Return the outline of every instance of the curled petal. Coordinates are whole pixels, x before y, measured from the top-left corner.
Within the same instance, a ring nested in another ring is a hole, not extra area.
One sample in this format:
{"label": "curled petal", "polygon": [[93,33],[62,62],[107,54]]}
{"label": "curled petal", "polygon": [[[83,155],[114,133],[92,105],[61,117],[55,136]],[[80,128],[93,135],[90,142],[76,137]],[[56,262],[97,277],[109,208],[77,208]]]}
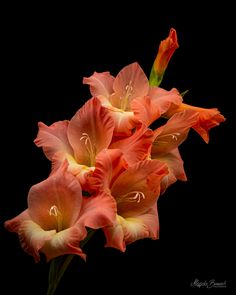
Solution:
{"label": "curled petal", "polygon": [[225,121],[225,117],[221,114],[217,108],[211,108],[211,109],[196,107],[183,103],[178,107],[171,107],[165,115],[166,117],[170,117],[174,114],[178,112],[180,112],[184,110],[193,110],[199,113],[198,121],[196,123],[193,127],[194,130],[199,133],[199,134],[207,144],[209,141],[209,130],[214,127],[219,125],[220,123]]}
{"label": "curled petal", "polygon": [[113,142],[109,148],[113,149],[113,148],[121,150],[126,160],[129,165],[132,165],[142,160],[146,159],[149,153],[149,151],[151,147],[153,139],[153,134],[152,130],[147,128],[144,124],[140,124],[131,136],[122,139],[116,140],[118,141]]}
{"label": "curled petal", "polygon": [[123,111],[115,107],[110,106],[106,106],[106,107],[109,111],[109,113],[114,121],[115,126],[114,131],[114,135],[117,136],[128,136],[132,134],[132,129],[136,127],[137,123],[137,121],[134,116],[134,113],[130,111]]}
{"label": "curled petal", "polygon": [[166,163],[168,167],[169,173],[162,179],[161,184],[161,193],[163,194],[167,188],[177,180],[186,181],[187,177],[184,170],[184,164],[179,152],[178,148],[171,150],[169,153],[158,156],[158,154],[151,156],[155,159],[157,159],[164,163]]}
{"label": "curled petal", "polygon": [[96,229],[105,227],[106,226],[110,226],[114,224],[115,222],[117,208],[116,210],[116,203],[113,197],[107,192],[103,191],[104,192],[100,192],[97,196],[92,196],[88,198],[84,198],[83,203],[82,211],[81,212],[81,216],[79,220],[79,223],[90,228]]}
{"label": "curled petal", "polygon": [[7,220],[4,224],[5,227],[8,231],[18,233],[20,227],[23,221],[24,222],[25,220],[29,220],[30,218],[28,211],[28,209],[22,212],[22,213],[10,220]]}
{"label": "curled petal", "polygon": [[65,159],[67,154],[74,156],[73,155],[73,151],[68,140],[67,134],[67,130],[69,122],[70,121],[64,120],[66,121],[60,121],[55,123],[50,126],[48,126],[41,122],[38,123],[39,130],[36,139],[34,140],[35,144],[39,147],[42,147],[45,154],[49,160],[52,160],[55,155],[56,154],[60,155],[59,159],[62,161]]}
{"label": "curled petal", "polygon": [[157,211],[157,206],[155,203],[148,211],[141,215],[131,218],[126,218],[122,224],[124,232],[124,237],[126,244],[129,244],[135,241],[140,239],[147,238],[157,239],[159,236],[159,223]]}
{"label": "curled petal", "polygon": [[116,222],[117,223],[113,226],[105,227],[103,230],[104,233],[106,238],[106,243],[105,247],[111,247],[120,250],[120,251],[125,252],[126,248],[126,246],[124,238],[124,232],[121,221],[124,219],[121,216],[117,215]]}
{"label": "curled petal", "polygon": [[106,239],[106,247],[112,247],[121,250],[123,253],[126,249],[126,245],[131,243],[140,239],[147,238],[157,239],[159,236],[159,223],[156,204],[154,204],[148,211],[143,214],[134,217],[130,217],[124,218],[117,214],[117,220],[116,224],[112,227],[107,227],[103,229]]}
{"label": "curled petal", "polygon": [[75,226],[57,233],[55,230],[46,231],[42,229],[39,225],[30,220],[28,220],[23,222],[19,230],[19,239],[22,247],[29,255],[33,256],[37,263],[40,259],[39,251],[45,254],[47,258],[47,261],[58,256],[66,254],[75,254],[79,255],[83,258],[86,258],[82,251],[78,246],[80,241],[84,239],[86,235],[86,231],[85,228],[80,230]]}
{"label": "curled petal", "polygon": [[105,149],[99,153],[96,159],[95,169],[93,173],[87,178],[87,189],[90,191],[94,191],[105,190],[111,187],[113,183],[120,174],[127,168],[127,164],[125,160],[124,159],[122,151],[118,149]]}
{"label": "curled petal", "polygon": [[134,114],[134,118],[138,121],[139,121],[148,126],[157,119],[161,116],[159,106],[155,106],[155,105],[149,96],[144,96],[146,97],[140,97],[133,99],[133,101],[131,103],[131,108]]}
{"label": "curled petal", "polygon": [[206,110],[208,111],[200,112],[199,119],[199,120],[193,127],[193,128],[203,139],[207,144],[209,141],[209,130],[214,127],[218,126],[220,123],[225,121],[225,119],[223,115],[215,108],[211,109]]}
{"label": "curled petal", "polygon": [[148,95],[149,95],[152,101],[152,104],[154,108],[159,108],[160,112],[161,115],[168,111],[169,108],[173,106],[179,106],[182,102],[182,97],[179,92],[176,88],[173,88],[169,91],[159,87],[150,87]]}
{"label": "curled petal", "polygon": [[69,228],[59,232],[55,235],[49,240],[45,243],[41,250],[46,256],[48,261],[58,256],[64,255],[67,254],[73,254],[78,255],[84,259],[85,260],[86,259],[86,255],[84,254],[79,246],[79,242],[83,240],[86,237],[87,233],[86,229],[83,227],[79,227],[75,225],[75,226]]}
{"label": "curled petal", "polygon": [[107,98],[107,101],[109,97],[113,92],[113,83],[115,78],[108,72],[99,73],[95,72],[93,73],[95,74],[87,78],[86,76],[83,80],[83,83],[86,84],[90,85],[90,91],[93,97],[96,97],[101,96]]}
{"label": "curled petal", "polygon": [[134,113],[135,119],[140,121],[144,123],[148,126],[157,119],[163,114],[173,105],[177,106],[181,104],[182,98],[178,91],[174,88],[169,91],[163,89],[159,87],[151,87],[149,90],[148,96],[144,97],[139,97],[135,99],[131,102],[131,108]]}
{"label": "curled petal", "polygon": [[37,224],[30,220],[25,220],[27,221],[22,222],[18,232],[20,243],[25,252],[30,255],[34,257],[36,263],[40,260],[39,250],[43,247],[46,242],[47,241],[51,239],[55,234],[56,236],[56,230],[45,231]]}

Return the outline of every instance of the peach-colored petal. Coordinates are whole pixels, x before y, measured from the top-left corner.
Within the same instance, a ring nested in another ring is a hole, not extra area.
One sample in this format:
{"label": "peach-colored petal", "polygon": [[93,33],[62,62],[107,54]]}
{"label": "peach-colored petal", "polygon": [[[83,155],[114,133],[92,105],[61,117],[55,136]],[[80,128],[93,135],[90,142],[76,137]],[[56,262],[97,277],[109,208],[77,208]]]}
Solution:
{"label": "peach-colored petal", "polygon": [[27,220],[23,222],[22,223],[18,232],[20,244],[26,253],[34,257],[36,263],[40,260],[39,250],[45,245],[46,241],[50,240],[55,234],[56,236],[56,230],[45,231],[37,224],[31,220]]}
{"label": "peach-colored petal", "polygon": [[161,116],[159,106],[156,106],[148,95],[144,97],[139,97],[132,100],[131,104],[131,108],[134,114],[134,118],[138,121],[143,123],[148,126],[157,119]]}
{"label": "peach-colored petal", "polygon": [[112,196],[116,199],[118,211],[118,214],[124,217],[132,217],[145,212],[155,203],[159,196],[160,190],[160,183],[162,179],[168,172],[166,164],[160,162],[156,160],[145,160],[131,166],[118,177],[111,188],[111,192]]}
{"label": "peach-colored petal", "polygon": [[69,228],[59,232],[54,235],[51,239],[47,241],[41,249],[41,253],[42,251],[46,256],[48,261],[58,256],[64,255],[67,254],[73,254],[81,256],[84,260],[86,259],[86,255],[84,254],[79,246],[79,242],[83,240],[86,236],[87,233],[85,228],[83,227],[79,227],[75,225],[75,226]]}
{"label": "peach-colored petal", "polygon": [[149,91],[148,96],[144,97],[140,97],[135,99],[131,102],[131,110],[133,111],[135,119],[140,121],[144,123],[148,126],[157,119],[171,107],[172,104],[177,106],[181,104],[182,98],[178,91],[174,88],[169,91],[163,89],[159,87],[151,87]]}
{"label": "peach-colored petal", "polygon": [[159,236],[159,223],[157,211],[157,206],[155,203],[148,211],[141,215],[134,217],[124,219],[122,226],[123,226],[125,243],[128,244],[140,239],[147,238],[157,239]]}
{"label": "peach-colored petal", "polygon": [[4,226],[8,231],[17,233],[23,221],[28,220],[30,219],[29,212],[28,214],[28,209],[27,209],[23,211],[23,212],[12,219],[8,220],[4,223]]}
{"label": "peach-colored petal", "polygon": [[162,162],[167,164],[169,170],[169,174],[168,174],[162,179],[161,184],[161,193],[163,194],[167,188],[177,180],[186,181],[187,179],[184,169],[183,161],[177,148],[174,149],[169,152],[170,153],[160,155],[156,154],[152,154],[152,158],[160,160]]}
{"label": "peach-colored petal", "polygon": [[75,226],[57,233],[56,230],[45,231],[37,224],[30,220],[28,220],[23,222],[19,230],[19,239],[22,247],[29,255],[33,256],[37,263],[40,259],[39,251],[44,253],[48,260],[66,254],[75,254],[79,255],[84,258],[85,257],[81,250],[78,246],[80,241],[85,238],[86,234],[86,229],[81,230]]}
{"label": "peach-colored petal", "polygon": [[102,107],[100,101],[96,98],[92,98],[79,110],[71,120],[68,126],[68,135],[69,141],[75,153],[75,158],[78,164],[82,164],[88,166],[94,166],[96,156],[102,149],[107,148],[110,144],[112,138],[114,127],[114,122],[106,108]]}
{"label": "peach-colored petal", "polygon": [[106,247],[112,247],[121,250],[123,253],[126,249],[126,245],[127,245],[135,241],[140,239],[147,238],[157,239],[159,236],[159,223],[157,211],[157,206],[155,203],[148,211],[141,215],[133,217],[122,218],[124,217],[117,215],[117,220],[116,224],[112,227],[107,227],[103,229],[106,239]]}
{"label": "peach-colored petal", "polygon": [[93,97],[97,97],[100,96],[104,97],[108,100],[110,95],[113,93],[113,83],[115,78],[108,72],[104,72],[100,73],[94,72],[94,73],[92,76],[83,78],[83,84],[87,84],[90,85],[90,91]]}
{"label": "peach-colored petal", "polygon": [[209,141],[209,130],[214,127],[219,125],[220,123],[225,121],[225,119],[223,115],[215,108],[211,109],[206,110],[208,111],[200,112],[199,119],[199,121],[193,127],[193,128],[203,139],[207,144]]}
{"label": "peach-colored petal", "polygon": [[45,180],[35,185],[31,188],[29,192],[28,199],[29,214],[34,222],[40,225],[44,230],[48,230],[55,229],[59,231],[73,225],[78,218],[82,202],[81,188],[79,183],[77,179],[70,173],[66,171],[68,166],[66,161],[60,168],[57,172],[51,175]]}
{"label": "peach-colored petal", "polygon": [[123,219],[121,216],[117,215],[116,219],[116,223],[114,226],[110,226],[103,228],[103,231],[105,235],[106,239],[106,243],[105,247],[111,247],[120,250],[120,251],[125,252],[126,248],[126,245],[124,239],[124,233],[123,228],[121,222]]}
{"label": "peach-colored petal", "polygon": [[66,157],[67,153],[68,154],[73,156],[73,151],[69,143],[67,135],[67,130],[69,122],[70,121],[64,120],[66,121],[61,121],[51,124],[53,125],[48,126],[41,122],[38,123],[39,130],[36,139],[34,140],[35,144],[39,147],[42,147],[45,154],[49,160],[52,160],[55,155],[56,154],[60,155],[60,160],[63,161]]}
{"label": "peach-colored petal", "polygon": [[150,87],[148,95],[149,95],[152,101],[153,107],[155,107],[159,108],[160,112],[161,115],[165,113],[170,107],[175,106],[179,106],[182,102],[182,97],[179,92],[176,88],[173,88],[169,91],[159,87]]}
{"label": "peach-colored petal", "polygon": [[116,140],[118,141],[113,142],[109,148],[113,149],[116,148],[121,150],[126,160],[129,165],[132,165],[142,160],[146,159],[149,153],[150,148],[152,144],[153,138],[153,134],[152,130],[147,128],[144,124],[140,124],[131,136],[122,139]]}
{"label": "peach-colored petal", "polygon": [[81,216],[78,223],[82,224],[87,227],[95,229],[101,228],[106,226],[110,226],[114,224],[115,222],[117,209],[116,208],[116,203],[114,199],[108,192],[105,191],[101,192],[96,196],[92,196],[87,198],[84,198],[81,212]]}
{"label": "peach-colored petal", "polygon": [[217,108],[211,108],[211,109],[196,107],[183,103],[178,107],[171,107],[165,115],[165,116],[170,117],[175,113],[180,112],[184,110],[193,110],[199,113],[199,117],[197,122],[193,127],[194,130],[199,133],[199,134],[207,144],[209,141],[209,130],[214,127],[219,125],[220,123],[225,121],[225,117],[221,114]]}
{"label": "peach-colored petal", "polygon": [[112,106],[106,106],[106,107],[109,111],[109,113],[114,121],[115,126],[114,131],[114,135],[117,136],[127,136],[131,135],[132,132],[130,131],[135,128],[137,124],[137,120],[135,120],[134,115],[134,113],[129,111],[122,111],[122,110]]}
{"label": "peach-colored petal", "polygon": [[155,140],[154,140],[152,148],[152,154],[157,156],[157,157],[167,153],[181,144],[187,137],[188,133],[190,129],[198,120],[199,115],[198,112],[191,110],[186,110],[175,114],[169,119],[167,123],[154,131],[154,136]]}
{"label": "peach-colored petal", "polygon": [[111,187],[116,178],[127,168],[127,164],[125,160],[124,159],[122,151],[118,149],[105,149],[99,153],[96,159],[95,169],[93,173],[88,177],[87,182],[87,190],[90,191],[94,191],[105,190]]}
{"label": "peach-colored petal", "polygon": [[130,111],[130,102],[131,102],[133,98],[147,95],[149,87],[149,83],[147,78],[145,74],[141,68],[138,63],[132,63],[121,70],[117,76],[114,81],[113,87],[116,97],[119,97],[120,101],[120,106],[115,106],[125,111]]}

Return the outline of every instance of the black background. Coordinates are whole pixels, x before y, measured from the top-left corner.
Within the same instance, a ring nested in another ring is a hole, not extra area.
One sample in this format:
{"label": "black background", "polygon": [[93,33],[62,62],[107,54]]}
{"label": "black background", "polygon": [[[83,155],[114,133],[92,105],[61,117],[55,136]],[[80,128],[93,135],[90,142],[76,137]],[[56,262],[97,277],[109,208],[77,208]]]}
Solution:
{"label": "black background", "polygon": [[32,185],[46,178],[50,170],[50,164],[41,151],[32,143],[37,133],[37,121],[43,121],[47,126],[58,120],[69,119],[86,100],[90,98],[88,87],[82,84],[82,78],[95,72],[110,71],[114,76],[127,64],[138,61],[148,76],[160,42],[166,38],[172,26],[177,30],[180,48],[176,51],[169,65],[161,86],[169,90],[175,86],[180,92],[190,89],[185,98],[186,103],[203,107],[218,107],[228,120],[210,132],[210,142],[207,146],[197,134],[191,131],[188,139],[180,148],[189,182],[174,184],[158,201],[160,224],[160,240],[156,241],[146,240],[138,241],[128,246],[125,253],[103,247],[105,241],[99,231],[86,249],[88,256],[86,264],[79,258],[75,259],[65,275],[56,294],[78,294],[95,290],[109,295],[117,291],[134,293],[143,289],[145,294],[153,290],[160,294],[166,294],[171,287],[174,291],[185,290],[190,294],[197,290],[189,285],[196,279],[203,281],[213,279],[218,282],[227,281],[227,292],[233,287],[231,268],[233,264],[233,208],[234,188],[235,150],[233,142],[235,136],[234,83],[234,72],[235,50],[233,28],[232,8],[225,2],[223,6],[215,4],[207,8],[198,2],[175,7],[170,6],[163,8],[157,3],[146,3],[131,5],[111,2],[107,4],[89,4],[78,7],[67,7],[60,5],[40,7],[30,5],[9,7],[4,12],[2,43],[2,58],[3,92],[1,101],[2,175],[1,179],[0,228],[0,249],[1,261],[0,294],[15,294],[14,287],[21,294],[45,294],[47,287],[48,264],[43,261],[38,264],[20,248],[17,236],[6,231],[3,227],[3,222],[17,215],[27,207],[27,192]]}

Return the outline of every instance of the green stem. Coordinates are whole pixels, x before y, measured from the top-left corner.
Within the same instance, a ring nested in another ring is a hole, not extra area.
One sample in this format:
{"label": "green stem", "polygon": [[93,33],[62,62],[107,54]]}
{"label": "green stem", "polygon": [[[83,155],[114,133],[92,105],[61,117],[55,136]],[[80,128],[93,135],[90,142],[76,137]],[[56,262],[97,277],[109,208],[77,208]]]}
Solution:
{"label": "green stem", "polygon": [[151,70],[149,78],[149,82],[150,86],[159,86],[161,84],[163,77],[164,73],[161,75],[160,75],[155,71],[154,66],[155,65],[153,65]]}
{"label": "green stem", "polygon": [[[57,257],[52,260],[50,265],[49,276],[49,285],[47,293],[47,295],[52,295],[54,294],[59,283],[61,279],[69,265],[75,255],[71,254],[70,255]],[[88,229],[88,233],[85,239],[79,244],[82,249],[94,234],[96,230]]]}

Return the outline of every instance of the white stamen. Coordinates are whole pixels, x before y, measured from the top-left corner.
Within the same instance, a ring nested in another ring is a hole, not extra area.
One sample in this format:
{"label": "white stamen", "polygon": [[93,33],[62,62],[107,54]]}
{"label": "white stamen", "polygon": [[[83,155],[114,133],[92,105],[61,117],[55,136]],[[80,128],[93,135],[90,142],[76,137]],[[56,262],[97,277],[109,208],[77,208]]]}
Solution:
{"label": "white stamen", "polygon": [[143,201],[145,198],[145,194],[143,192],[139,191],[132,191],[120,196],[116,198],[117,205],[118,204],[124,202],[135,202],[140,203],[142,199]]}
{"label": "white stamen", "polygon": [[154,142],[155,145],[160,144],[167,144],[168,142],[169,141],[161,140],[159,140],[167,137],[172,137],[170,138],[176,141],[178,140],[178,136],[182,135],[178,132],[173,132],[175,133],[168,134],[157,136],[157,137]]}
{"label": "white stamen", "polygon": [[125,111],[126,111],[127,108],[129,103],[129,99],[132,94],[133,90],[132,83],[133,83],[131,79],[129,82],[130,83],[125,86],[125,90],[123,94],[120,98],[121,102],[121,109]]}
{"label": "white stamen", "polygon": [[140,203],[140,202],[143,198],[144,201],[145,197],[145,196],[143,192],[137,191],[133,191],[135,192],[131,192],[136,194],[132,197],[128,198],[131,202],[135,202]]}
{"label": "white stamen", "polygon": [[49,215],[52,216],[58,217],[57,216],[61,215],[61,214],[56,205],[54,205],[50,208],[49,213]]}
{"label": "white stamen", "polygon": [[96,147],[93,145],[89,136],[87,133],[82,133],[82,138],[81,136],[80,141],[84,140],[85,147],[89,156],[90,160],[90,165],[93,166],[95,165],[96,151]]}

